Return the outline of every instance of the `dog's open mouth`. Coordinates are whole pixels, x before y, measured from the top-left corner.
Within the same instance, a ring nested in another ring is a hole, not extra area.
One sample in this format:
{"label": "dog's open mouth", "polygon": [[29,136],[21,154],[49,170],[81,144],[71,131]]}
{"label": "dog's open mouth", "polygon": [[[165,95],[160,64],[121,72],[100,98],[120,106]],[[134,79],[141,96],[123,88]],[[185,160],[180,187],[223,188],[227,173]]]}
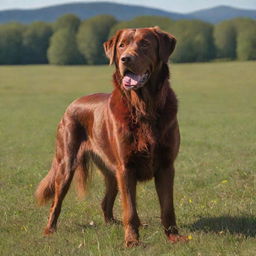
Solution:
{"label": "dog's open mouth", "polygon": [[149,73],[148,71],[143,74],[139,75],[132,72],[128,70],[124,72],[124,75],[122,79],[122,86],[127,90],[135,89],[135,90],[142,87],[147,81],[149,77]]}

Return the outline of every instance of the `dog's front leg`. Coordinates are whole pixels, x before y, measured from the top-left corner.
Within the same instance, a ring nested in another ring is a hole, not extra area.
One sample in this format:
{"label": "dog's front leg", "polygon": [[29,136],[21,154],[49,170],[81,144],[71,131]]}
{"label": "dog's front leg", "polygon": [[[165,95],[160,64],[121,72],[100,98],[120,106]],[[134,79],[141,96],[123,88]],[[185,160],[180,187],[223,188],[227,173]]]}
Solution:
{"label": "dog's front leg", "polygon": [[123,211],[123,221],[125,236],[125,243],[127,247],[131,247],[135,246],[139,244],[139,234],[138,230],[140,225],[140,221],[137,213],[136,206],[136,185],[137,181],[133,171],[125,168],[119,168],[118,172],[117,173],[117,178],[119,190],[120,192]]}
{"label": "dog's front leg", "polygon": [[174,171],[174,167],[170,165],[170,168],[160,169],[155,175],[155,183],[156,189],[159,199],[161,210],[161,221],[164,227],[165,233],[167,236],[170,242],[175,243],[181,241],[186,241],[188,240],[186,236],[182,236],[178,234],[178,227],[177,229],[175,214],[173,200],[173,193]]}

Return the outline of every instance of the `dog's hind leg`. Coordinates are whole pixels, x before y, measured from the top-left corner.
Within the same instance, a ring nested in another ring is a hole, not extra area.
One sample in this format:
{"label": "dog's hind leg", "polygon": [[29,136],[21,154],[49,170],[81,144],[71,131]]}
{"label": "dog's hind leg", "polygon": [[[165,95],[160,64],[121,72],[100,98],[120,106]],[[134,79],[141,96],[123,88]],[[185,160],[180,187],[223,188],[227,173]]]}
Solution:
{"label": "dog's hind leg", "polygon": [[57,162],[56,167],[56,171],[54,183],[54,196],[49,216],[47,225],[44,232],[46,235],[52,233],[56,230],[57,222],[60,213],[63,200],[68,190],[70,185],[76,168],[78,163],[77,155],[82,141],[81,136],[80,128],[75,125],[71,120],[65,119],[61,121],[58,129],[57,140],[56,158]]}
{"label": "dog's hind leg", "polygon": [[117,182],[115,177],[114,175],[109,173],[105,175],[105,182],[106,188],[105,195],[102,201],[101,205],[106,223],[116,222],[113,215],[113,210],[114,202],[118,192]]}
{"label": "dog's hind leg", "polygon": [[51,207],[47,225],[44,232],[47,235],[54,232],[56,230],[57,222],[61,209],[62,202],[68,190],[73,177],[73,170],[68,170],[67,165],[69,164],[65,161],[63,161],[63,162],[59,164],[56,176],[55,183],[55,192],[53,201]]}

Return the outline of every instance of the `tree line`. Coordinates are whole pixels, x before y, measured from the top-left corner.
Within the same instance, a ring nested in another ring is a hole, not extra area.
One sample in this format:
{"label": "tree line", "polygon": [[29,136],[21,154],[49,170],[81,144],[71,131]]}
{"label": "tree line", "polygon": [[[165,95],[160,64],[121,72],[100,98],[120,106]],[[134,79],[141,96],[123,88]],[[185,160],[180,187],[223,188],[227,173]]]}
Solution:
{"label": "tree line", "polygon": [[245,18],[239,18],[226,21],[214,25],[198,20],[184,20],[174,21],[168,18],[155,16],[143,16],[135,18],[132,20],[119,22],[114,17],[107,15],[96,16],[87,20],[82,21],[76,16],[72,14],[67,14],[57,19],[55,23],[35,22],[29,25],[23,25],[18,23],[0,24],[0,65],[7,64],[44,64],[67,65],[78,65],[83,64],[94,65],[105,64],[108,62],[105,56],[102,44],[119,29],[126,28],[146,27],[157,25],[162,29],[171,33],[177,38],[178,43],[175,51],[172,57],[172,61],[177,63],[186,62],[195,62],[210,61],[215,59],[236,60],[256,60],[256,20]]}

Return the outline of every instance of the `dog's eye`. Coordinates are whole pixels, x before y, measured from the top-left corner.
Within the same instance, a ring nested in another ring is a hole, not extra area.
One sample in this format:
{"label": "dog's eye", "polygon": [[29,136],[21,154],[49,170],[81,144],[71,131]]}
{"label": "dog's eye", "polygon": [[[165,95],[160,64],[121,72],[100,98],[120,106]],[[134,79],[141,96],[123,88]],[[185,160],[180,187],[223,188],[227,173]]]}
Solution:
{"label": "dog's eye", "polygon": [[124,48],[125,46],[124,42],[123,44],[122,42],[119,46],[119,48]]}

